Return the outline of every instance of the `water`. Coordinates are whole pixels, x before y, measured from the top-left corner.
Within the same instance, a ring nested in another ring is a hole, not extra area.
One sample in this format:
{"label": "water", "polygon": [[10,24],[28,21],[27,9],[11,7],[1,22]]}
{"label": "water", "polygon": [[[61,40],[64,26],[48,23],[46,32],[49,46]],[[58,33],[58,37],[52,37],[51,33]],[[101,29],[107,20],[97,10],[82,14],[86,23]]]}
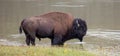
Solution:
{"label": "water", "polygon": [[[76,48],[87,50],[100,54],[105,54],[108,56],[119,56],[120,54],[120,25],[119,27],[120,21],[119,23],[120,19],[120,1],[118,0],[68,0],[70,1],[64,0],[49,0],[51,1],[45,0],[10,0],[12,1],[6,0],[0,0],[0,36],[0,45],[5,45],[22,46],[26,46],[25,43],[25,38],[24,34],[19,34],[19,26],[21,22],[24,18],[36,15],[39,15],[50,12],[55,11],[70,13],[74,15],[74,17],[79,17],[85,20],[86,20],[88,26],[88,30],[87,34],[84,38],[84,40],[82,43],[78,40],[75,39],[73,40],[68,41],[64,44],[69,48],[73,48],[78,49]],[[39,41],[37,38],[36,40],[36,44],[39,46],[50,46],[50,40],[48,39],[42,39],[42,41]],[[82,44],[82,48],[81,45],[81,43]]]}

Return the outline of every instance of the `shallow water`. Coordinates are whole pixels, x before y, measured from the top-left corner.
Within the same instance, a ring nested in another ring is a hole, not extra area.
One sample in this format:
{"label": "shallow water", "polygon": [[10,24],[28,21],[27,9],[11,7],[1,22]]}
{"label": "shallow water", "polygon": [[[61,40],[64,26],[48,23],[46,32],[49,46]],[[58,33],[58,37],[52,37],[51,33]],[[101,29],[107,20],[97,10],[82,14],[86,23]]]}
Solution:
{"label": "shallow water", "polygon": [[[100,54],[110,56],[119,56],[120,54],[120,44],[119,46],[120,42],[120,30],[109,30],[105,29],[107,30],[99,29],[89,29],[86,36],[85,35],[84,40],[85,41],[81,42],[80,41],[76,39],[70,40],[66,42],[65,43],[64,47],[73,48],[75,49],[86,50],[97,53],[98,54]],[[6,45],[19,46],[26,46],[25,42],[25,38],[24,34],[12,34],[5,38],[1,38],[0,40],[0,44],[2,45]],[[51,46],[51,44],[50,39],[42,39],[40,42],[37,38],[36,40],[36,46]]]}
{"label": "shallow water", "polygon": [[[12,1],[6,0],[0,0],[0,20],[0,44],[3,45],[23,46],[26,46],[25,42],[25,38],[24,34],[19,34],[19,29],[20,23],[24,18],[36,15],[40,15],[49,12],[56,11],[70,13],[74,15],[74,17],[79,17],[85,20],[86,20],[88,26],[88,30],[87,34],[84,38],[84,40],[82,43],[75,39],[68,41],[65,43],[65,47],[77,49],[84,50],[88,50],[92,52],[94,52],[100,54],[104,54],[108,56],[120,56],[120,21],[119,23],[120,19],[120,1],[118,0],[69,0],[71,1],[63,0],[53,0],[49,1],[45,0],[10,0]],[[39,41],[37,38],[36,41],[37,46],[52,46],[49,44],[51,44],[49,39],[42,39],[42,41]]]}

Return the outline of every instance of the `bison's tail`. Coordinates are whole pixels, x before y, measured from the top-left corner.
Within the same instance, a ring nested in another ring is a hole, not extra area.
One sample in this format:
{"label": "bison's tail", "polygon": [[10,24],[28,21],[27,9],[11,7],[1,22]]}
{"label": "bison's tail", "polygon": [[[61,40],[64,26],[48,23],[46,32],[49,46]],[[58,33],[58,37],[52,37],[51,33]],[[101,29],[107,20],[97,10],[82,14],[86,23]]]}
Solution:
{"label": "bison's tail", "polygon": [[20,26],[19,28],[19,32],[21,35],[23,27],[22,26],[25,20],[24,18],[23,21],[22,21]]}
{"label": "bison's tail", "polygon": [[19,30],[20,35],[22,32],[22,27],[20,25]]}

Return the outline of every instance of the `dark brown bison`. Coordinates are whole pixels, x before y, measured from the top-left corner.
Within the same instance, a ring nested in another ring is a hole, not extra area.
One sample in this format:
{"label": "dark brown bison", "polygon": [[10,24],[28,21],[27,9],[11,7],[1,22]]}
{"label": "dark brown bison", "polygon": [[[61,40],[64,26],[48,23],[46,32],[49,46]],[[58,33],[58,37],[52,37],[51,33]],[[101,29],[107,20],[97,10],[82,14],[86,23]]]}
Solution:
{"label": "dark brown bison", "polygon": [[80,40],[82,43],[83,37],[86,33],[87,29],[87,27],[86,22],[83,20],[78,18],[74,19],[72,15],[67,13],[57,12],[50,12],[52,13],[48,13],[43,15],[30,17],[23,20],[21,23],[20,29],[20,33],[22,33],[22,28],[26,36],[26,43],[29,47],[30,43],[33,45],[35,45],[35,37],[37,37],[40,41],[41,39],[42,38],[46,38],[46,37],[51,39],[51,44],[54,45],[63,45],[66,40],[67,42],[67,40],[76,38]]}

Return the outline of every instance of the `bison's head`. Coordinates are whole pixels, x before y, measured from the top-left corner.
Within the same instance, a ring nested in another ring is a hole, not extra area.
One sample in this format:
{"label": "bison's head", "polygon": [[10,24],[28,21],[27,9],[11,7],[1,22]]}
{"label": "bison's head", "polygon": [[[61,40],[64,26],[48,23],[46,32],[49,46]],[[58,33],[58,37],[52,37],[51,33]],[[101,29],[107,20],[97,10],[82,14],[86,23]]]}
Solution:
{"label": "bison's head", "polygon": [[83,37],[85,34],[86,36],[87,27],[86,22],[83,20],[79,18],[75,18],[73,22],[73,33],[74,37],[78,38],[82,43]]}

